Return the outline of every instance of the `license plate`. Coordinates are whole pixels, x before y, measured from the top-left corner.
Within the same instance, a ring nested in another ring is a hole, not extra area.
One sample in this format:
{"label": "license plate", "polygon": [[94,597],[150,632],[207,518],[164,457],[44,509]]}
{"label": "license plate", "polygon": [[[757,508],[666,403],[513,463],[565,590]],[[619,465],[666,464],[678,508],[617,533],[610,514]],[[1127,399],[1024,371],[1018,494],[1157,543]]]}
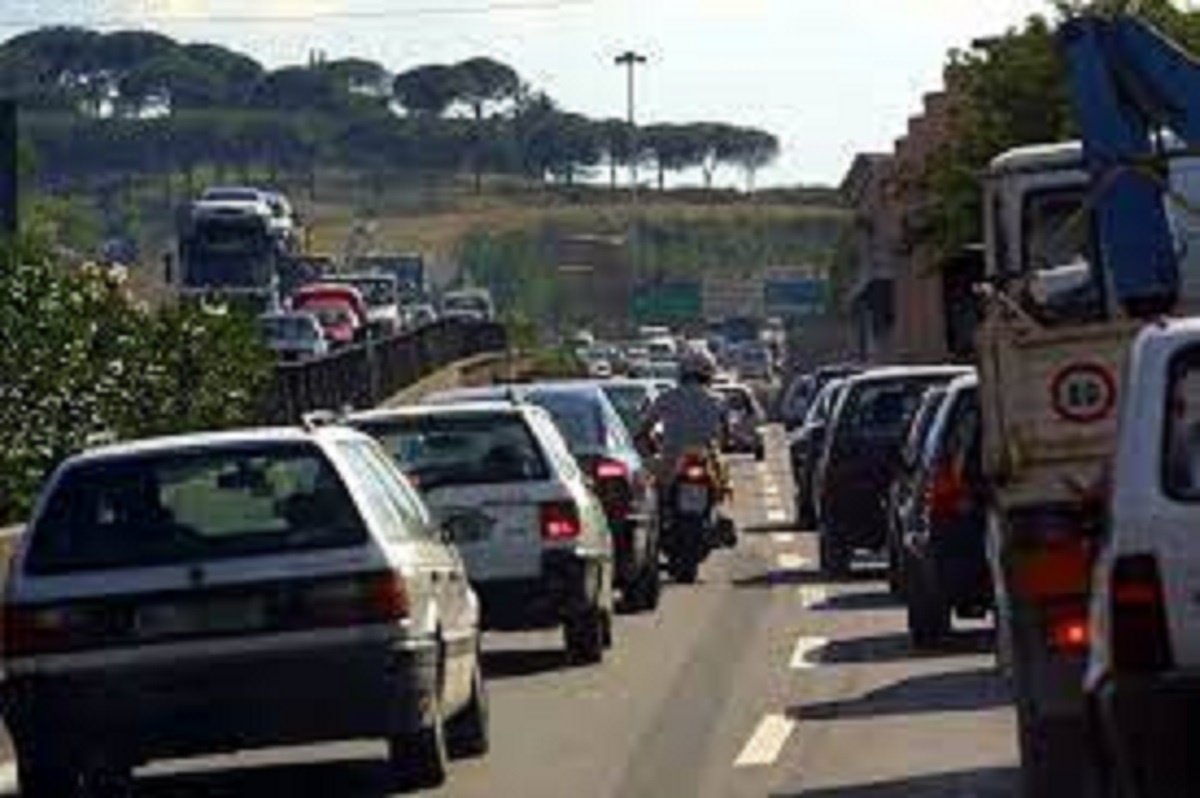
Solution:
{"label": "license plate", "polygon": [[708,510],[710,500],[708,487],[686,484],[679,486],[677,496],[677,508],[680,512],[688,514],[700,514]]}
{"label": "license plate", "polygon": [[266,626],[267,614],[265,601],[253,599],[232,599],[190,603],[162,603],[140,609],[136,614],[136,630],[139,637],[148,638],[174,637],[207,634],[218,634],[262,628]]}

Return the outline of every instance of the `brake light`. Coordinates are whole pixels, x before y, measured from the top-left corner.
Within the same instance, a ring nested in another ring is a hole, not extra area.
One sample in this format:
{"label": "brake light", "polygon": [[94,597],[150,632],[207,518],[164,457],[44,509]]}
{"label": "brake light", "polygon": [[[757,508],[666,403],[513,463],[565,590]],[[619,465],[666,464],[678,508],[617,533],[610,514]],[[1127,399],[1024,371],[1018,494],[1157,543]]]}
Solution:
{"label": "brake light", "polygon": [[1114,565],[1111,589],[1113,667],[1117,672],[1136,673],[1151,673],[1170,669],[1173,664],[1160,571],[1154,557],[1149,554],[1119,558]]}
{"label": "brake light", "polygon": [[28,656],[71,651],[88,645],[96,635],[93,614],[82,608],[76,607],[6,605],[3,614],[3,634],[4,652],[6,656]]}
{"label": "brake light", "polygon": [[371,623],[387,623],[407,618],[409,614],[409,603],[406,585],[400,575],[390,570],[381,573],[318,582],[304,588],[300,600],[303,617],[308,624],[315,626],[344,626]]}
{"label": "brake light", "polygon": [[932,475],[927,490],[927,504],[930,521],[936,523],[949,521],[964,512],[967,498],[967,486],[961,475],[950,464],[941,464]]}
{"label": "brake light", "polygon": [[595,466],[595,475],[597,480],[627,480],[629,476],[628,468],[622,462],[611,460],[602,460]]}
{"label": "brake light", "polygon": [[1086,607],[1080,602],[1071,602],[1047,608],[1047,632],[1048,642],[1052,649],[1061,654],[1081,654],[1087,651],[1090,640],[1090,633]]}
{"label": "brake light", "polygon": [[552,503],[542,505],[540,511],[542,534],[543,539],[549,541],[566,541],[578,538],[582,532],[578,511],[574,504],[570,502]]}

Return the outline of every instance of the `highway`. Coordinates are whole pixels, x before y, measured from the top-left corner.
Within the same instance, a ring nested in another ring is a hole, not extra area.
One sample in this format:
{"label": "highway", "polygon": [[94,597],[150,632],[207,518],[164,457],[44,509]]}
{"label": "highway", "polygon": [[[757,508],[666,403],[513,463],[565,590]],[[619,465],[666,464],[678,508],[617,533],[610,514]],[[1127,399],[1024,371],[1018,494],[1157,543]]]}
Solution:
{"label": "highway", "polygon": [[[779,432],[772,433],[769,462],[735,461],[736,516],[745,533],[737,551],[718,554],[706,564],[700,585],[667,587],[657,615],[619,618],[616,646],[600,668],[567,668],[556,632],[490,635],[485,649],[491,690],[493,748],[485,759],[456,764],[448,784],[434,795],[460,798],[513,795],[528,798],[636,796],[804,796],[808,798],[997,797],[1017,794],[1014,719],[1005,690],[995,671],[988,628],[980,626],[962,632],[938,655],[914,655],[907,642],[902,611],[889,599],[877,568],[865,567],[849,584],[825,584],[816,573],[813,536],[790,528],[790,479]],[[308,795],[353,798],[391,795],[381,745],[364,742],[157,765],[143,773],[136,794],[155,797]]]}

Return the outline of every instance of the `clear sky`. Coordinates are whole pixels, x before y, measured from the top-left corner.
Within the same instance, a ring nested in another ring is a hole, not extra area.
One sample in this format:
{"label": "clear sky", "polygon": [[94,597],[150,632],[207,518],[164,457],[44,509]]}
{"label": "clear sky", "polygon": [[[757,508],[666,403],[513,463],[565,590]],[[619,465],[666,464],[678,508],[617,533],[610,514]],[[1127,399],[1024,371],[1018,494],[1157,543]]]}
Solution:
{"label": "clear sky", "polygon": [[570,110],[613,117],[624,114],[624,82],[611,57],[632,46],[651,57],[642,77],[638,111],[643,121],[719,120],[764,127],[782,137],[784,155],[759,183],[837,182],[856,151],[888,149],[919,105],[922,93],[938,86],[947,51],[978,36],[997,33],[1048,6],[1047,0],[252,0],[3,0],[0,4],[0,37],[41,23],[153,28],[186,40],[211,40],[246,50],[272,66],[304,61],[311,49],[322,49],[332,58],[353,54],[379,60],[394,71],[433,61],[453,61],[483,53],[507,62]]}

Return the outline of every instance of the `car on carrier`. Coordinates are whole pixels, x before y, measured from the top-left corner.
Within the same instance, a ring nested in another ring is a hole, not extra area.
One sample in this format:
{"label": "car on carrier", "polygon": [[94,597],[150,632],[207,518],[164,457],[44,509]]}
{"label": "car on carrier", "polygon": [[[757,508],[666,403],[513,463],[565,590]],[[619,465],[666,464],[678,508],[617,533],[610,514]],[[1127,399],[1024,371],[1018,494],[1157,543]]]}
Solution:
{"label": "car on carrier", "polygon": [[986,616],[994,601],[986,547],[987,519],[986,505],[987,487],[982,472],[982,432],[977,377],[973,375],[956,379],[946,389],[924,441],[910,489],[909,506],[901,519],[900,554],[898,559],[910,637],[915,647],[930,647],[939,644],[950,632],[954,616],[978,619]]}
{"label": "car on carrier", "polygon": [[53,474],[10,564],[4,605],[3,700],[23,797],[64,798],[77,795],[126,794],[135,768],[151,761],[347,739],[386,739],[396,780],[404,787],[431,787],[445,780],[448,755],[479,755],[487,749],[487,698],[479,659],[478,605],[457,552],[446,544],[422,501],[373,439],[345,428],[315,427],[204,434],[114,445],[72,457]]}
{"label": "car on carrier", "polygon": [[840,577],[848,574],[856,550],[882,551],[887,540],[886,495],[895,473],[903,436],[926,390],[968,373],[969,369],[952,366],[905,366],[876,369],[848,379],[830,421],[824,444],[818,480],[817,512],[819,529],[818,548],[821,569],[827,576]]}
{"label": "car on carrier", "polygon": [[615,564],[615,582],[621,593],[621,610],[632,612],[651,612],[658,607],[661,589],[658,495],[650,467],[638,452],[624,423],[602,390],[592,382],[543,382],[518,385],[458,389],[429,397],[426,402],[434,404],[495,400],[523,402],[539,407],[548,412],[605,510],[612,541]]}
{"label": "car on carrier", "polygon": [[417,487],[464,560],[470,580],[481,597],[485,626],[512,629],[562,625],[568,656],[577,663],[599,662],[612,636],[612,543],[604,511],[548,414],[534,405],[506,402],[420,406],[352,415],[347,423],[375,437]]}

